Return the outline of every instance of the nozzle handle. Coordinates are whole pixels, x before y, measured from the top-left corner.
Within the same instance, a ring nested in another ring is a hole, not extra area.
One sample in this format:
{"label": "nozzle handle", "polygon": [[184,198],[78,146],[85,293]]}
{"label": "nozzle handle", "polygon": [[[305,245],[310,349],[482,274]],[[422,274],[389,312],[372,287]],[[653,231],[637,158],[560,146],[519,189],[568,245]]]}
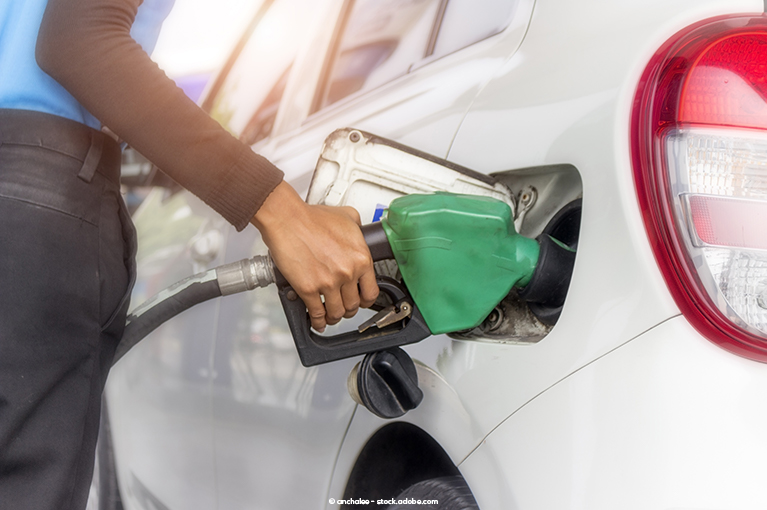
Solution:
{"label": "nozzle handle", "polygon": [[[417,342],[431,335],[430,331],[418,309],[414,305],[412,314],[401,323],[389,326],[383,329],[371,328],[361,334],[358,330],[332,335],[321,335],[312,331],[310,320],[305,305],[294,290],[287,283],[278,287],[279,296],[302,364],[307,367],[368,353]],[[388,295],[393,303],[407,298],[411,299],[405,287],[393,279],[378,275],[377,281],[380,291]]]}
{"label": "nozzle handle", "polygon": [[373,261],[377,261],[395,258],[381,221],[364,225],[361,228],[364,238],[370,250]]}
{"label": "nozzle handle", "polygon": [[[275,273],[279,296],[302,364],[307,367],[416,342],[428,337],[432,334],[414,303],[412,315],[402,322],[382,329],[371,328],[364,332],[353,331],[332,335],[321,335],[314,332],[304,302],[275,267]],[[370,251],[373,261],[395,259],[381,221],[360,227]],[[377,283],[380,291],[388,296],[393,304],[407,298],[412,304],[412,299],[404,285],[390,278],[383,276],[377,276]]]}

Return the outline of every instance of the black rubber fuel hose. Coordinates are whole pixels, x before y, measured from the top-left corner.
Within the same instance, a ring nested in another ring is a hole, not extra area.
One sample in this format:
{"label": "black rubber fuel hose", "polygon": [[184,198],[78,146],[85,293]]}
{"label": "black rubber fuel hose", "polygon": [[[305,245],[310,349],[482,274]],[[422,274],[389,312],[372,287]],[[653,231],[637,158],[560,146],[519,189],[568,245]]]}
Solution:
{"label": "black rubber fuel hose", "polygon": [[163,323],[184,311],[202,302],[215,298],[267,286],[275,281],[274,267],[270,257],[265,255],[226,264],[189,277],[165,289],[139,306],[128,315],[123,337],[118,346],[114,357],[113,364],[117,362],[134,346]]}
{"label": "black rubber fuel hose", "polygon": [[[117,362],[135,345],[165,322],[186,310],[202,302],[222,296],[266,286],[277,281],[279,286],[287,283],[275,268],[269,256],[265,255],[220,266],[187,278],[165,289],[139,306],[128,315],[123,337],[116,350],[113,363]],[[362,226],[363,236],[370,249],[373,261],[394,258],[381,222]]]}
{"label": "black rubber fuel hose", "polygon": [[148,310],[139,318],[129,316],[122,339],[116,351],[113,364],[117,362],[131,348],[162,324],[182,312],[198,304],[222,295],[220,288],[216,280],[193,283],[176,294],[167,298],[157,305]]}

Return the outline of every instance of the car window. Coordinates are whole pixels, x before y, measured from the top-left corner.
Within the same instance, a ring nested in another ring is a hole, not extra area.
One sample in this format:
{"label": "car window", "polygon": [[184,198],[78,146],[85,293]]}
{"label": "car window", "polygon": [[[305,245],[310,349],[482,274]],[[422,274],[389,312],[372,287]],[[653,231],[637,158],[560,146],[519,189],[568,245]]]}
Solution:
{"label": "car window", "polygon": [[327,106],[357,91],[371,89],[407,72],[411,65],[424,57],[441,0],[356,0],[352,4],[330,61],[330,69],[320,107]]}
{"label": "car window", "polygon": [[211,104],[210,115],[249,146],[270,135],[291,67],[302,41],[302,37],[308,30],[316,8],[321,3],[314,0],[276,0],[252,30],[239,55],[221,84]]}
{"label": "car window", "polygon": [[448,0],[440,26],[438,35],[432,54],[436,56],[442,56],[453,52],[498,33],[509,24],[518,0]]}

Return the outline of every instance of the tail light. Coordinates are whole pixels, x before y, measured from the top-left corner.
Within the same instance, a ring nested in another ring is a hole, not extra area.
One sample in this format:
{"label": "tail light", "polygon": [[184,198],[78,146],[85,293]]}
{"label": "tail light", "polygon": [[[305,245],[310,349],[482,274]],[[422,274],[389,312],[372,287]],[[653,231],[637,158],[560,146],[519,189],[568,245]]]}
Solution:
{"label": "tail light", "polygon": [[658,263],[672,295],[686,318],[700,333],[726,349],[752,359],[767,362],[767,16],[732,16],[708,20],[678,33],[654,56],[643,76],[635,100],[632,121],[632,155],[636,187],[645,225]]}

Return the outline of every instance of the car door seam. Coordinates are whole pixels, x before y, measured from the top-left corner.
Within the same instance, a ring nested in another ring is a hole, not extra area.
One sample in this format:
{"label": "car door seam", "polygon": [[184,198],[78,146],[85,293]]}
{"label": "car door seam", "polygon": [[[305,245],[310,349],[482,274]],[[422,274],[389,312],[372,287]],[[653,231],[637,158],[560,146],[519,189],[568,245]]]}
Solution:
{"label": "car door seam", "polygon": [[478,441],[477,445],[470,450],[457,464],[458,468],[498,429],[510,419],[523,409],[553,388],[593,364],[657,328],[676,318],[681,317],[682,313],[677,313],[645,330],[626,341],[570,372],[545,388],[524,403],[502,420]]}

